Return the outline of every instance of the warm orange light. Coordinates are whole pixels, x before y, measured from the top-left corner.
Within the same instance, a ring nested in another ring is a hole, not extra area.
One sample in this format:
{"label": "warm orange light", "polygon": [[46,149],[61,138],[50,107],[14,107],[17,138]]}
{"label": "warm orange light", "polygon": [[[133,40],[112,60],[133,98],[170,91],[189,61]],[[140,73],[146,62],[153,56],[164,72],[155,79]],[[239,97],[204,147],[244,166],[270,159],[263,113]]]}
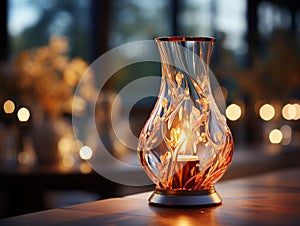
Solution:
{"label": "warm orange light", "polygon": [[177,221],[176,225],[184,226],[188,226],[191,225],[190,221],[186,216],[182,215],[183,216],[179,216],[176,220]]}
{"label": "warm orange light", "polygon": [[84,174],[87,174],[92,172],[92,168],[87,164],[89,163],[83,162],[81,163],[79,169],[80,167],[80,172]]}
{"label": "warm orange light", "polygon": [[73,114],[79,117],[82,116],[83,116],[85,109],[87,104],[84,98],[78,96],[74,96],[73,101],[73,102],[69,104],[72,104]]}
{"label": "warm orange light", "polygon": [[69,153],[71,151],[72,151],[74,145],[73,144],[73,140],[72,140],[68,138],[61,138],[58,143],[58,148],[61,154],[63,155]]}
{"label": "warm orange light", "polygon": [[15,109],[15,105],[13,101],[9,100],[7,100],[3,105],[4,112],[7,114],[9,114],[13,113]]}
{"label": "warm orange light", "polygon": [[24,151],[21,152],[20,151],[17,157],[20,164],[29,164],[31,160],[31,159],[30,155],[26,152]]}
{"label": "warm orange light", "polygon": [[73,156],[71,155],[66,155],[64,156],[62,161],[64,166],[66,167],[70,167],[74,166],[75,161],[74,160]]}

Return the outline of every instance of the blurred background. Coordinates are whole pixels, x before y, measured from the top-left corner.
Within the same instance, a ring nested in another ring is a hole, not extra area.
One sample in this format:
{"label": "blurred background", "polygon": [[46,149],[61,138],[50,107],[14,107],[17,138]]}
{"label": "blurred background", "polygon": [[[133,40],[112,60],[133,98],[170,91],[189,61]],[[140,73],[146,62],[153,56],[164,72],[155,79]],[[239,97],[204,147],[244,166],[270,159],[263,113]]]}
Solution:
{"label": "blurred background", "polygon": [[[291,0],[184,0],[166,0],[160,1],[142,0],[0,0],[0,41],[1,45],[0,58],[0,190],[0,218],[56,207],[129,194],[152,189],[152,186],[134,187],[123,186],[109,181],[94,172],[85,161],[94,154],[78,140],[74,139],[71,122],[72,102],[76,103],[74,113],[79,117],[82,112],[81,108],[97,88],[91,78],[87,83],[85,92],[75,98],[73,94],[80,78],[90,63],[102,54],[113,48],[125,43],[142,40],[151,40],[159,36],[183,35],[212,36],[216,38],[216,42],[211,63],[211,68],[219,82],[226,104],[225,113],[235,141],[235,156],[231,167],[223,180],[259,173],[271,170],[299,165],[300,145],[300,2]],[[160,76],[160,67],[158,63],[145,62],[131,65],[119,71],[106,83],[104,96],[99,97],[100,110],[96,112],[99,125],[106,127],[106,132],[98,134],[105,142],[107,148],[118,158],[127,159],[135,155],[135,150],[128,150],[119,143],[111,130],[108,114],[116,93],[129,83],[140,77],[153,75]],[[138,135],[155,102],[155,98],[144,98],[135,104],[130,111],[130,125],[134,135]],[[126,100],[120,100],[120,108],[126,108]]]}

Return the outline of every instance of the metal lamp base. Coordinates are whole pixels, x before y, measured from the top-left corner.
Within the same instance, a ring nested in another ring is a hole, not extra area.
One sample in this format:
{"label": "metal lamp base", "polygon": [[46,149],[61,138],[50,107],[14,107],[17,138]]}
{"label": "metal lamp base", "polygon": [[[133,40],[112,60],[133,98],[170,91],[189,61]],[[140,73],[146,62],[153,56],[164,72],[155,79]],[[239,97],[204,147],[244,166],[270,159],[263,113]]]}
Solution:
{"label": "metal lamp base", "polygon": [[148,200],[149,204],[154,206],[177,207],[201,207],[214,206],[222,204],[222,200],[220,196],[216,191],[215,188],[211,188],[213,189],[196,191],[176,190],[165,190],[155,189],[153,194],[152,194]]}

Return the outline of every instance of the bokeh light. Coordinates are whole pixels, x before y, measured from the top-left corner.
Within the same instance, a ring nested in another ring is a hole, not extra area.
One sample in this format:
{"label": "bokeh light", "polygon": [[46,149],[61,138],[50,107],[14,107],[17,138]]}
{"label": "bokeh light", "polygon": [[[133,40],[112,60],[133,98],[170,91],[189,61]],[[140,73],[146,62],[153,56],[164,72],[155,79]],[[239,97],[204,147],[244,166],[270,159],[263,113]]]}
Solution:
{"label": "bokeh light", "polygon": [[288,114],[291,120],[293,120],[296,116],[297,111],[294,105],[289,105],[288,112]]}
{"label": "bokeh light", "polygon": [[278,144],[282,141],[283,137],[283,136],[282,132],[278,129],[273,129],[269,134],[269,141],[273,144]]}
{"label": "bokeh light", "polygon": [[15,109],[15,105],[13,101],[9,100],[6,100],[3,105],[4,112],[7,114],[9,114],[13,113]]}
{"label": "bokeh light", "polygon": [[31,157],[27,152],[23,151],[21,152],[19,152],[17,158],[18,158],[18,162],[21,164],[24,164],[25,165],[30,163],[31,161]]}
{"label": "bokeh light", "polygon": [[282,109],[282,115],[284,119],[289,120],[296,120],[300,119],[300,105],[297,103],[293,104],[286,104]]}
{"label": "bokeh light", "polygon": [[79,167],[81,173],[86,174],[88,174],[92,172],[92,168],[90,166],[87,162],[82,162]]}
{"label": "bokeh light", "polygon": [[296,103],[292,105],[294,106],[296,111],[296,116],[295,114],[294,120],[299,120],[300,118],[300,104],[299,103]]}
{"label": "bokeh light", "polygon": [[226,116],[229,120],[234,121],[238,120],[241,116],[242,114],[242,110],[240,106],[236,104],[233,104],[229,105],[226,109]]}
{"label": "bokeh light", "polygon": [[73,167],[75,162],[74,157],[71,155],[65,155],[62,160],[64,166],[67,167]]}
{"label": "bokeh light", "polygon": [[268,104],[265,104],[261,106],[259,110],[259,114],[262,119],[266,121],[268,121],[272,119],[273,117],[274,119],[275,113],[275,109],[272,105]]}
{"label": "bokeh light", "polygon": [[283,138],[281,144],[286,145],[290,144],[292,140],[292,130],[291,126],[287,125],[283,125],[280,129],[281,133],[282,131]]}
{"label": "bokeh light", "polygon": [[63,155],[69,153],[73,150],[74,144],[72,143],[74,143],[72,139],[65,137],[63,138],[61,138],[58,143],[58,148],[61,154]]}
{"label": "bokeh light", "polygon": [[30,116],[30,112],[27,108],[23,107],[19,109],[17,115],[18,118],[20,122],[25,122],[29,120]]}
{"label": "bokeh light", "polygon": [[91,148],[87,146],[82,146],[84,147],[80,148],[79,154],[82,159],[85,160],[91,159],[91,158],[93,154],[93,152]]}

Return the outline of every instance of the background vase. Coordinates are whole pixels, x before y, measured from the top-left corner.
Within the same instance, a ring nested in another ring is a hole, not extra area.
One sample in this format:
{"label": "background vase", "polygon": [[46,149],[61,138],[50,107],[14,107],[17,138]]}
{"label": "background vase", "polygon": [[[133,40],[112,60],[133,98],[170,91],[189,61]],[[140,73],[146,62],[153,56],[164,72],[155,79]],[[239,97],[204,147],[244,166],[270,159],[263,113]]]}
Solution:
{"label": "background vase", "polygon": [[44,116],[39,122],[34,123],[32,130],[32,136],[33,144],[36,154],[38,164],[42,166],[47,165],[54,165],[59,163],[61,159],[60,156],[58,149],[58,143],[60,138],[59,133],[59,124],[61,123],[61,119],[48,117]]}

